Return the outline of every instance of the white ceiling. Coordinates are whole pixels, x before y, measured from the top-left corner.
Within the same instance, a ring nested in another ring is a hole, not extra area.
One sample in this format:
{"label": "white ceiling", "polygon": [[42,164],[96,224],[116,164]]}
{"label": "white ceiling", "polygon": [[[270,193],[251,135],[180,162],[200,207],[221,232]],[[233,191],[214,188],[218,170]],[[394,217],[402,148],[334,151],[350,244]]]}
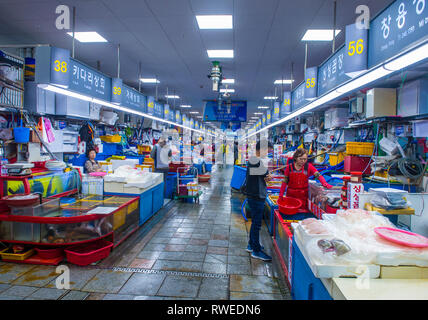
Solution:
{"label": "white ceiling", "polygon": [[[143,77],[157,77],[161,82],[158,86],[158,95],[165,95],[168,87],[169,93],[178,95],[183,99],[175,103],[191,104],[193,109],[201,112],[204,99],[216,99],[216,94],[211,91],[211,81],[207,78],[211,65],[206,49],[235,49],[234,59],[220,59],[225,78],[235,78],[235,84],[228,87],[236,89],[231,98],[247,100],[251,114],[256,111],[259,104],[272,104],[263,100],[264,96],[275,94],[274,80],[290,77],[292,61],[294,65],[295,86],[302,81],[305,51],[304,44],[300,40],[308,28],[323,29],[333,27],[333,0],[124,0],[0,0],[0,44],[50,44],[54,46],[71,49],[71,38],[64,31],[55,29],[55,6],[62,4],[76,7],[76,31],[98,31],[109,43],[87,44],[76,42],[76,58],[95,68],[99,59],[101,66],[101,71],[111,76],[117,76],[117,45],[120,44],[120,77],[129,85],[138,88],[138,66],[141,61]],[[343,31],[345,26],[355,21],[355,7],[361,4],[369,5],[372,17],[394,0],[337,0],[337,27]],[[199,30],[194,16],[198,14],[233,14],[234,30]],[[309,44],[308,66],[320,65],[331,53],[331,42]],[[143,93],[155,96],[155,85],[144,84],[142,88]],[[336,49],[344,43],[344,31],[336,39]],[[290,89],[289,85],[284,85],[283,90]],[[282,86],[277,86],[279,96]]]}

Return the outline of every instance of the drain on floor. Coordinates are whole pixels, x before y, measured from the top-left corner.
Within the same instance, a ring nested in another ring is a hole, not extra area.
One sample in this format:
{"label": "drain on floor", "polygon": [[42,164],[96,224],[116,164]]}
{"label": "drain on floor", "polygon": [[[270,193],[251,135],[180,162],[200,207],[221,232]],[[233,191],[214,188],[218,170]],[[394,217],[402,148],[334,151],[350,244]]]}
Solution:
{"label": "drain on floor", "polygon": [[211,278],[224,278],[228,279],[229,277],[228,275],[220,274],[207,273],[185,272],[178,271],[158,270],[154,270],[139,268],[112,267],[112,270],[115,271],[127,272],[136,273],[159,274],[171,275],[186,276],[194,277]]}

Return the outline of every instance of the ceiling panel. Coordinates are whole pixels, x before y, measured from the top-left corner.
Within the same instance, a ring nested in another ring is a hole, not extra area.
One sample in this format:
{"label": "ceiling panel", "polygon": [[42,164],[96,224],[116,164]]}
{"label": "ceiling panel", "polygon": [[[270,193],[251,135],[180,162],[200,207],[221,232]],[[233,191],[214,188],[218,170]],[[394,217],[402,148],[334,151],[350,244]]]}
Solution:
{"label": "ceiling panel", "polygon": [[[77,8],[77,31],[97,31],[110,42],[105,44],[85,44],[76,42],[76,58],[94,67],[99,59],[101,63],[101,71],[111,76],[116,75],[117,44],[121,44],[121,76],[124,82],[138,87],[138,63],[142,62],[142,75],[148,77],[157,76],[161,82],[158,86],[158,96],[165,95],[167,87],[170,93],[174,91],[184,99],[175,103],[185,102],[202,111],[202,99],[214,99],[218,95],[212,91],[212,83],[207,77],[212,64],[206,53],[206,49],[235,49],[235,59],[220,59],[225,77],[235,78],[236,84],[228,86],[237,90],[231,97],[247,99],[250,113],[256,111],[258,105],[272,102],[262,100],[264,96],[274,94],[273,81],[282,77],[288,78],[291,71],[291,62],[294,62],[295,87],[303,78],[305,46],[300,39],[308,28],[331,28],[333,9],[331,0],[270,0],[60,0],[0,0],[0,43],[48,43],[55,46],[71,49],[71,38],[55,28],[55,7],[61,3]],[[233,14],[234,30],[198,30],[195,14]],[[355,22],[355,7],[360,4],[359,0],[339,0],[337,6],[337,27],[343,30],[346,25]],[[331,55],[331,43],[309,43],[308,66],[318,65]],[[366,0],[371,10],[372,17],[394,0]],[[154,95],[156,86],[143,84],[142,92]],[[336,49],[344,42],[344,31],[336,39]],[[281,91],[281,86],[277,86],[277,92]]]}

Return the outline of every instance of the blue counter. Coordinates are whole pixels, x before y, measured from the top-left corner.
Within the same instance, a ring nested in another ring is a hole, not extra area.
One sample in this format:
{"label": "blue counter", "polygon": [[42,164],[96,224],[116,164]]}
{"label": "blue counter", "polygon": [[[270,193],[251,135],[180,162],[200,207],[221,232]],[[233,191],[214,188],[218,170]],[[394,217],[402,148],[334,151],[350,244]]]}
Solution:
{"label": "blue counter", "polygon": [[129,196],[134,197],[139,196],[140,199],[139,204],[139,210],[140,214],[139,223],[140,226],[148,220],[162,208],[164,201],[164,196],[163,192],[164,184],[163,182],[145,191],[140,194],[135,194],[113,193],[105,192],[104,195],[121,196]]}

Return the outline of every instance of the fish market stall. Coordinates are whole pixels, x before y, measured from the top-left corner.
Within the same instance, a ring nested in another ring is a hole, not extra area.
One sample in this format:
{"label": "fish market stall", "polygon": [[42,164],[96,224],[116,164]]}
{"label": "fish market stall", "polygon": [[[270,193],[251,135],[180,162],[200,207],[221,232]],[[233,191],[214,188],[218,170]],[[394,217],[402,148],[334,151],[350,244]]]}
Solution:
{"label": "fish market stall", "polygon": [[[10,261],[34,264],[47,264],[56,265],[64,259],[64,251],[77,246],[81,248],[89,247],[103,240],[104,247],[116,247],[138,228],[139,210],[139,199],[135,197],[97,196],[77,196],[68,198],[45,200],[36,199],[37,203],[27,204],[34,199],[26,195],[19,198],[21,205],[7,203],[10,207],[10,214],[0,214],[0,241],[11,245],[0,254],[3,261]],[[56,250],[56,254],[44,256],[43,251]],[[34,249],[43,253],[35,254]]]}
{"label": "fish market stall", "polygon": [[[292,295],[294,299],[301,300],[350,299],[357,299],[359,294],[359,299],[377,298],[373,293],[383,289],[383,297],[387,297],[386,283],[401,283],[406,288],[393,294],[395,299],[406,299],[410,298],[403,292],[410,291],[411,287],[415,285],[415,279],[421,279],[421,286],[425,286],[428,278],[428,239],[420,235],[399,229],[387,218],[377,212],[358,209],[338,210],[336,214],[327,214],[323,216],[323,220],[309,219],[291,224],[293,233],[291,274]],[[424,294],[419,288],[410,297],[417,298],[426,298],[426,290]],[[355,286],[352,295],[347,290],[351,282]],[[395,287],[391,285],[390,292]],[[343,278],[353,278],[344,280]]]}
{"label": "fish market stall", "polygon": [[163,207],[164,201],[164,190],[163,173],[156,173],[139,171],[129,166],[121,166],[115,170],[113,174],[110,174],[104,177],[104,195],[117,196],[125,196],[138,197],[140,205],[139,208],[139,225],[141,225],[149,219]]}

